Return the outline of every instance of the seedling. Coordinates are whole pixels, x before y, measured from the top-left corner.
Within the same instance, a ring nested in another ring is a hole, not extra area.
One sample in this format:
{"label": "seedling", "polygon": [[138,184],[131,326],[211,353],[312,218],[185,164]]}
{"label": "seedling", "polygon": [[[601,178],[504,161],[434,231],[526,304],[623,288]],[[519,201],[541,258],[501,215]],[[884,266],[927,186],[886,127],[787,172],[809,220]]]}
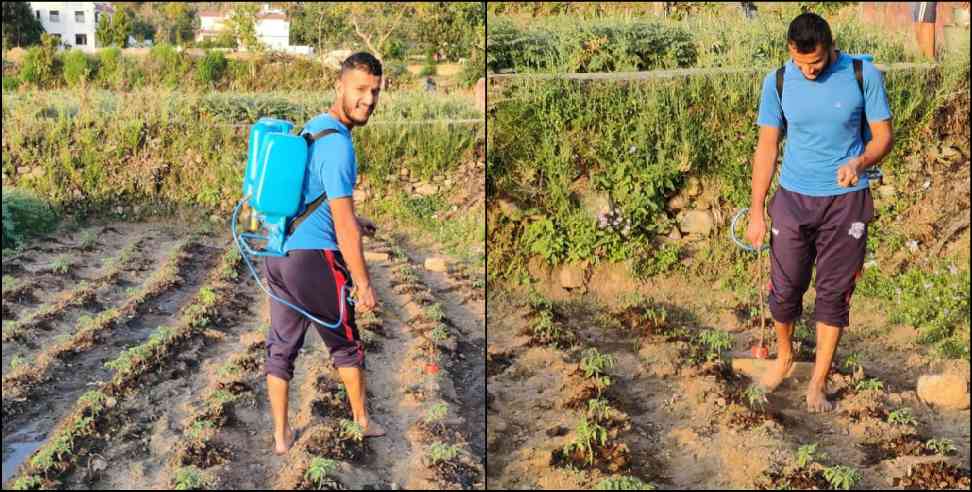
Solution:
{"label": "seedling", "polygon": [[880,391],[884,389],[883,382],[876,378],[868,378],[858,382],[854,388],[858,391],[867,391],[871,390]]}
{"label": "seedling", "polygon": [[713,361],[720,358],[722,352],[731,349],[733,343],[732,336],[728,333],[720,330],[706,329],[699,333],[697,337],[698,343],[705,347],[705,357],[706,361]]}
{"label": "seedling", "polygon": [[822,452],[818,453],[817,450],[817,443],[801,445],[797,453],[797,463],[800,468],[805,468],[810,464],[818,460],[827,458],[827,454]]}
{"label": "seedling", "polygon": [[593,447],[596,442],[601,446],[605,446],[608,436],[607,429],[595,423],[589,422],[586,417],[582,417],[575,430],[576,436],[574,441],[564,446],[563,451],[564,455],[570,455],[573,451],[578,450],[587,455],[588,464],[593,465],[594,459],[594,451]]}
{"label": "seedling", "polygon": [[91,230],[86,230],[81,234],[80,239],[80,248],[84,250],[89,250],[97,244],[97,236],[95,232]]}
{"label": "seedling", "polygon": [[425,418],[425,422],[431,425],[440,422],[445,419],[448,411],[448,407],[446,403],[441,402],[433,405],[428,409]]}
{"label": "seedling", "polygon": [[601,480],[594,489],[596,490],[655,490],[655,486],[650,483],[646,483],[635,477],[627,476],[614,476]]}
{"label": "seedling", "polygon": [[362,427],[357,423],[348,419],[341,419],[340,423],[342,431],[341,433],[343,437],[357,441],[362,443],[364,436]]}
{"label": "seedling", "polygon": [[825,478],[830,484],[832,489],[850,490],[863,476],[854,468],[842,465],[836,465],[836,466],[825,468],[823,472]]}
{"label": "seedling", "polygon": [[599,398],[594,398],[589,400],[588,401],[588,407],[587,414],[593,421],[598,422],[605,420],[610,411],[610,406],[607,400]]}
{"label": "seedling", "polygon": [[26,363],[26,359],[21,355],[17,353],[10,361],[10,369],[15,369],[20,366]]}
{"label": "seedling", "polygon": [[763,411],[768,403],[765,389],[759,385],[753,384],[748,387],[744,392],[744,396],[751,409],[758,411]]}
{"label": "seedling", "polygon": [[888,423],[899,425],[917,425],[918,421],[914,417],[910,408],[904,407],[891,412],[888,415]]}
{"label": "seedling", "polygon": [[459,454],[459,447],[456,445],[448,445],[444,443],[438,442],[432,444],[430,447],[428,457],[432,464],[436,464],[454,459]]}
{"label": "seedling", "polygon": [[318,457],[314,457],[305,473],[305,478],[316,485],[319,490],[330,482],[329,475],[337,469],[337,461]]}
{"label": "seedling", "polygon": [[190,466],[181,468],[176,471],[175,482],[175,490],[190,490],[201,489],[207,487],[211,481],[208,477],[203,474],[201,470],[194,466]]}
{"label": "seedling", "polygon": [[199,296],[199,303],[204,306],[211,306],[215,304],[216,300],[216,294],[211,287],[204,287],[200,289],[198,296]]}
{"label": "seedling", "polygon": [[439,323],[434,329],[430,331],[429,335],[431,339],[435,342],[440,343],[444,341],[448,338],[449,333],[444,324]]}
{"label": "seedling", "polygon": [[444,319],[445,315],[440,304],[436,303],[430,305],[425,308],[423,313],[426,319],[435,322],[440,322]]}
{"label": "seedling", "polygon": [[586,377],[590,378],[604,374],[605,369],[610,368],[614,366],[614,360],[612,356],[607,354],[601,354],[597,349],[592,347],[584,351],[584,355],[581,361],[581,367]]}
{"label": "seedling", "polygon": [[929,450],[939,455],[946,456],[955,453],[957,450],[952,440],[945,438],[941,438],[939,439],[931,439],[927,441],[925,447]]}
{"label": "seedling", "polygon": [[842,364],[842,368],[846,370],[851,372],[855,372],[863,367],[860,362],[860,354],[857,352],[852,352],[845,358]]}
{"label": "seedling", "polygon": [[189,440],[195,442],[202,441],[207,431],[215,428],[214,422],[206,419],[201,419],[193,422],[186,431],[186,435]]}

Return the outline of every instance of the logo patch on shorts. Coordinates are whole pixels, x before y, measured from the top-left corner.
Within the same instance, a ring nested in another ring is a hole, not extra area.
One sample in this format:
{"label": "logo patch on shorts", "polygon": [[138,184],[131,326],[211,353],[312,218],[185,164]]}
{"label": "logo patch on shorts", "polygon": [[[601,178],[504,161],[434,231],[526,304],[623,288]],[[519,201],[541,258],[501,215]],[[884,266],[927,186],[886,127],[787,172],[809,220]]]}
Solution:
{"label": "logo patch on shorts", "polygon": [[773,235],[777,235],[779,234],[779,230],[775,228],[770,229],[772,230]]}
{"label": "logo patch on shorts", "polygon": [[851,224],[849,231],[849,235],[853,236],[856,239],[860,239],[863,234],[865,230],[865,224],[861,222],[856,222]]}

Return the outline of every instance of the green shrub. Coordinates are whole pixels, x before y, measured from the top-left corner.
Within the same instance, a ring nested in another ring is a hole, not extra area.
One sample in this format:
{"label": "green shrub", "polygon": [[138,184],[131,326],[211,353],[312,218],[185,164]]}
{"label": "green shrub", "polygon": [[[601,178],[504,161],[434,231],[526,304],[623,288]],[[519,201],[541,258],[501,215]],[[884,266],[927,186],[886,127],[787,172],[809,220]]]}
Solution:
{"label": "green shrub", "polygon": [[29,191],[15,188],[4,187],[2,193],[2,245],[4,249],[18,246],[28,239],[33,237],[51,232],[58,223],[58,217],[54,210],[43,200]]}
{"label": "green shrub", "polygon": [[13,74],[9,75],[5,74],[2,77],[2,90],[5,92],[14,91],[20,86],[21,80],[19,76]]}
{"label": "green shrub", "polygon": [[72,49],[63,56],[63,73],[64,79],[68,86],[72,88],[85,84],[91,77],[93,70],[93,66],[85,53],[78,49]]}
{"label": "green shrub", "polygon": [[223,53],[219,51],[207,51],[204,57],[197,65],[197,77],[199,81],[210,86],[215,85],[221,80],[226,71],[227,61]]}
{"label": "green shrub", "polygon": [[28,49],[25,55],[20,73],[20,77],[25,81],[37,87],[44,88],[52,87],[57,83],[61,69],[61,64],[56,55],[59,40],[55,37],[46,33],[42,35],[42,44]]}

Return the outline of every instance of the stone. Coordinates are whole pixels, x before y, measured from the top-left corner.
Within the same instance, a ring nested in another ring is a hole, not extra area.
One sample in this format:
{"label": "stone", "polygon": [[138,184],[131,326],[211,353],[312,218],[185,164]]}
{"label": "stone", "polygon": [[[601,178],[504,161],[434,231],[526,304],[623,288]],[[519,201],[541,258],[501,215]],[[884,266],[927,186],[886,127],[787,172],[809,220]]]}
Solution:
{"label": "stone", "polygon": [[688,201],[683,195],[679,194],[669,199],[668,204],[668,208],[672,210],[680,210],[686,208],[688,204]]}
{"label": "stone", "polygon": [[712,230],[714,226],[714,221],[712,215],[708,211],[702,210],[697,210],[693,209],[684,211],[678,215],[679,228],[683,234],[699,234],[706,237]]}
{"label": "stone", "polygon": [[364,251],[364,259],[368,262],[384,262],[388,261],[390,257],[389,253],[385,252]]}
{"label": "stone", "polygon": [[582,262],[563,266],[560,272],[559,279],[562,287],[567,289],[583,287],[586,282],[586,273],[587,267],[586,262]]}
{"label": "stone", "polygon": [[415,193],[422,196],[428,196],[434,194],[438,191],[438,187],[434,184],[422,182],[418,184],[415,188]]}
{"label": "stone", "polygon": [[926,375],[919,377],[917,384],[917,393],[919,398],[929,404],[943,409],[958,410],[968,409],[970,405],[970,395],[968,385],[968,379],[960,374],[944,373],[945,374]]}
{"label": "stone", "polygon": [[448,262],[446,258],[442,257],[430,257],[425,260],[424,265],[427,270],[435,272],[448,272]]}

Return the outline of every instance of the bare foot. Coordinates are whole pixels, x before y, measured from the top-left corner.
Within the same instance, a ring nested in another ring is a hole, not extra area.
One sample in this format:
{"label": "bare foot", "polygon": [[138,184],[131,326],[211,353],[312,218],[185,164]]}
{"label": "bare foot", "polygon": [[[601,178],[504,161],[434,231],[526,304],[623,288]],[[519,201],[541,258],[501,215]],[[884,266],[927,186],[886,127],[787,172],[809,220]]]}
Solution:
{"label": "bare foot", "polygon": [[286,454],[288,450],[292,447],[296,438],[296,434],[292,429],[288,427],[285,431],[285,438],[283,442],[275,436],[275,442],[274,453],[277,455],[282,455]]}
{"label": "bare foot", "polygon": [[759,381],[759,385],[768,393],[774,391],[784,380],[788,372],[792,369],[794,362],[794,357],[790,354],[785,356],[781,355],[777,357],[771,367],[767,370]]}
{"label": "bare foot", "polygon": [[808,411],[811,413],[824,413],[832,411],[835,407],[834,403],[827,400],[824,389],[824,386],[815,385],[811,383],[806,395]]}
{"label": "bare foot", "polygon": [[385,435],[385,431],[383,427],[379,424],[373,420],[363,424],[362,426],[364,430],[364,437],[380,437]]}

